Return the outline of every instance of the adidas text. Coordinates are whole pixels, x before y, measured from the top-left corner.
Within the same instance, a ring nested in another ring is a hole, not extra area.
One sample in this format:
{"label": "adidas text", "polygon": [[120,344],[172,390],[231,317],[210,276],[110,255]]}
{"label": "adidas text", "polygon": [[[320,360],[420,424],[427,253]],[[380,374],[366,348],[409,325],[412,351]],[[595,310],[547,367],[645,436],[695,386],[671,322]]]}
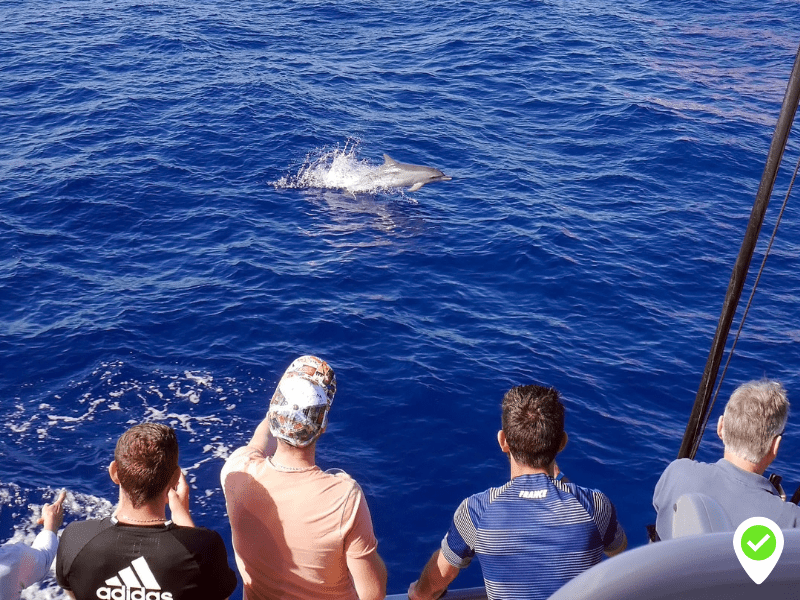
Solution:
{"label": "adidas text", "polygon": [[96,595],[99,600],[172,600],[173,597],[171,592],[161,592],[157,590],[151,590],[122,587],[115,588],[107,587],[101,587],[97,590]]}

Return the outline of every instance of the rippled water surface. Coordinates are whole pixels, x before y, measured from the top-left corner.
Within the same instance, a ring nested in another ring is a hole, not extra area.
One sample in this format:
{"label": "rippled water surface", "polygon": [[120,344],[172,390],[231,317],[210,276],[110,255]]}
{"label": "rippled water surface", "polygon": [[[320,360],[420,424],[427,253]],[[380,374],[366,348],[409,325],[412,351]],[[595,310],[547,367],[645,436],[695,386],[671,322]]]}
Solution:
{"label": "rippled water surface", "polygon": [[[322,465],[345,468],[367,492],[392,594],[403,592],[436,547],[462,497],[507,480],[507,464],[496,443],[501,395],[515,383],[543,382],[564,393],[570,442],[559,463],[574,481],[604,490],[613,499],[633,545],[644,544],[653,486],[665,464],[676,455],[758,184],[800,36],[800,1],[470,2],[127,2],[0,0],[0,456],[1,538],[32,539],[34,509],[61,487],[71,490],[68,519],[107,513],[116,496],[106,471],[116,438],[130,423],[151,419],[177,427],[198,523],[229,533],[218,476],[225,455],[250,437],[285,366],[300,353],[318,353],[336,368],[339,389],[318,457]],[[766,376],[782,379],[793,398],[800,388],[798,207],[791,200],[721,395],[726,396],[739,381]],[[433,166],[453,178],[418,190],[353,191],[346,181],[381,164],[385,153],[402,162]],[[798,419],[794,419],[775,465],[792,490],[800,481]],[[721,449],[709,433],[699,457],[713,460]],[[462,573],[454,587],[478,585],[479,567]],[[52,581],[27,597],[61,597]],[[788,188],[788,165],[777,178],[776,197]],[[770,232],[780,203],[775,199],[763,230]],[[791,139],[786,159],[795,164],[800,143]]]}

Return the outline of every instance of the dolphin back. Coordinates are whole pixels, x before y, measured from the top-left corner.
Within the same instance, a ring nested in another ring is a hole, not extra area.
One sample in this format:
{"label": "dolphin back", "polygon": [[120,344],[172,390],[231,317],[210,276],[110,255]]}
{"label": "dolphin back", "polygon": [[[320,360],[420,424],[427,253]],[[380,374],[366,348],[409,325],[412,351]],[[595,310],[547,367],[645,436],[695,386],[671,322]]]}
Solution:
{"label": "dolphin back", "polygon": [[384,162],[369,179],[375,187],[392,188],[409,187],[411,192],[419,190],[424,185],[436,181],[447,181],[452,179],[436,168],[400,162],[383,153]]}

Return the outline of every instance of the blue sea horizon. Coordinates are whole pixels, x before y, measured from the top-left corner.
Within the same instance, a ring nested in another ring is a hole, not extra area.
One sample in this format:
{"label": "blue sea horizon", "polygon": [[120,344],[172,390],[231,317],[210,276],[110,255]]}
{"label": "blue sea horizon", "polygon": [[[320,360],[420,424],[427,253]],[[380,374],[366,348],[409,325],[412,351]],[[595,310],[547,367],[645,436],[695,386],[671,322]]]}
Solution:
{"label": "blue sea horizon", "polygon": [[[321,466],[344,468],[365,489],[392,593],[403,593],[438,546],[461,499],[508,479],[508,465],[496,442],[502,394],[513,385],[539,382],[563,393],[570,441],[558,463],[574,482],[603,490],[613,501],[633,547],[646,543],[653,488],[662,470],[677,454],[761,175],[800,37],[799,2],[460,2],[392,3],[118,2],[16,0],[0,3],[4,32],[0,47],[0,388],[3,432],[0,438],[1,539],[32,540],[35,509],[61,488],[69,489],[67,521],[106,514],[117,498],[106,471],[117,438],[130,424],[153,419],[177,428],[196,523],[222,532],[234,563],[219,474],[224,458],[251,436],[285,367],[299,354],[319,354],[335,368],[339,387],[317,456]],[[767,376],[784,382],[791,401],[800,386],[798,207],[790,201],[716,408],[740,382]],[[349,177],[381,164],[384,152],[399,161],[436,167],[453,178],[418,190],[349,191]],[[792,416],[775,465],[791,493],[800,482],[798,423]],[[791,173],[780,171],[763,233],[770,233]],[[697,458],[716,461],[722,446],[709,430]],[[462,572],[452,587],[481,586],[480,567]],[[27,597],[63,597],[51,578]],[[792,166],[800,153],[795,134],[785,152]],[[753,265],[760,263],[767,240],[760,241]]]}

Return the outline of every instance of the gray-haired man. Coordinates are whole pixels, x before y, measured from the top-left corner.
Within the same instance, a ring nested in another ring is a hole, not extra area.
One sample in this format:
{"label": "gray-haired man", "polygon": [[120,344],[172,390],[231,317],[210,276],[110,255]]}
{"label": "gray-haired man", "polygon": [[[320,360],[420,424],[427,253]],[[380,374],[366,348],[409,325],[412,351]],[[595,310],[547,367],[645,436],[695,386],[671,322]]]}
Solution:
{"label": "gray-haired man", "polygon": [[736,389],[727,403],[724,414],[718,421],[717,432],[724,444],[724,457],[712,465],[683,458],[672,462],[662,475],[655,489],[653,504],[657,512],[656,528],[661,540],[671,538],[674,506],[680,496],[689,493],[701,493],[716,501],[729,518],[733,531],[746,519],[757,516],[769,518],[782,528],[794,528],[800,526],[800,506],[782,500],[774,487],[763,474],[776,457],[788,416],[789,404],[784,387],[776,381],[761,380],[745,383]]}

